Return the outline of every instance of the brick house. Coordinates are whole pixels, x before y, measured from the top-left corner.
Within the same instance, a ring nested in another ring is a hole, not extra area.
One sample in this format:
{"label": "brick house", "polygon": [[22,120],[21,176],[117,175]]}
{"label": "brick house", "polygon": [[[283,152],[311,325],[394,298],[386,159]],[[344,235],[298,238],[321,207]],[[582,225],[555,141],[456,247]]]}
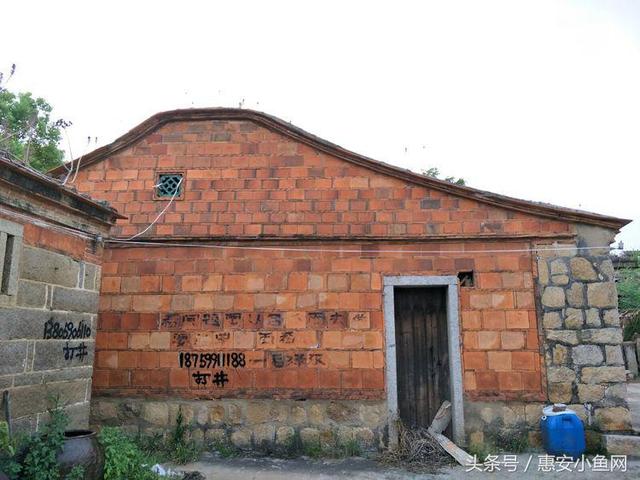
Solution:
{"label": "brick house", "polygon": [[0,402],[0,419],[9,420],[13,431],[36,431],[51,404],[49,398],[57,396],[66,409],[73,428],[86,428],[88,424],[101,266],[103,248],[100,238],[106,237],[117,218],[124,218],[109,207],[58,183],[50,178],[0,154],[0,390],[4,393]]}
{"label": "brick house", "polygon": [[626,388],[613,271],[606,247],[627,220],[515,199],[430,178],[358,155],[264,113],[233,109],[191,109],[158,113],[112,143],[80,158],[77,189],[107,201],[129,218],[119,221],[105,252],[93,387],[93,420],[97,423],[124,423],[145,431],[168,427],[180,406],[194,426],[196,438],[230,440],[240,446],[287,442],[295,433],[305,440],[354,438],[371,447],[394,441],[395,418],[416,425],[426,425],[444,398],[453,403],[453,420],[448,433],[460,444],[481,440],[486,425],[501,418],[507,425],[524,420],[535,430],[541,405],[549,401],[571,403],[592,427],[607,431],[629,430],[629,413],[623,396]]}

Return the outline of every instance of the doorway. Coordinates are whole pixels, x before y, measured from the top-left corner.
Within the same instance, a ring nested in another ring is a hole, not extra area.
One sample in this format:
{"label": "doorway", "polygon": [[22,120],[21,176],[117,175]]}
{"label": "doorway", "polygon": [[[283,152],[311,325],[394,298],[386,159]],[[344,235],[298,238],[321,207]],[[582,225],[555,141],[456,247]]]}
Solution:
{"label": "doorway", "polygon": [[452,420],[445,434],[459,445],[465,445],[461,356],[458,311],[458,278],[454,276],[392,276],[384,278],[384,310],[386,345],[386,374],[389,436],[390,447],[397,444],[397,419],[410,426],[428,427],[444,399],[452,403]]}

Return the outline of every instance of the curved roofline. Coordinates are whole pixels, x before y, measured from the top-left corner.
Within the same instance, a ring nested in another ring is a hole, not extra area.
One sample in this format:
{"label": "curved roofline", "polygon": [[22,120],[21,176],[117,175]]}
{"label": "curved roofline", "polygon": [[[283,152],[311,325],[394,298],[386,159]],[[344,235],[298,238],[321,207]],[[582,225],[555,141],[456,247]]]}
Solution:
{"label": "curved roofline", "polygon": [[[630,222],[630,220],[547,204],[524,200],[456,184],[423,175],[352,152],[326,140],[320,138],[274,116],[254,110],[231,108],[195,108],[191,109],[179,109],[157,113],[111,143],[82,156],[82,168],[102,160],[127,148],[167,123],[185,121],[228,120],[239,120],[252,121],[269,129],[323,152],[346,161],[401,180],[457,196],[508,209],[539,216],[570,222],[574,222],[600,226],[618,230]],[[49,172],[54,175],[64,173],[65,169],[61,166]],[[75,167],[79,159],[70,162]]]}

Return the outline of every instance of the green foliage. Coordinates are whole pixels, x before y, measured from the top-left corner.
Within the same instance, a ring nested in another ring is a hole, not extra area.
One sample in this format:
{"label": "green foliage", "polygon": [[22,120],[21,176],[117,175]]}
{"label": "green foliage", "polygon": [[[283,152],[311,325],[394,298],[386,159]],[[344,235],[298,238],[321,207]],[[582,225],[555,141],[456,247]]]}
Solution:
{"label": "green foliage", "polygon": [[632,341],[636,335],[640,335],[640,313],[639,313],[629,320],[625,326],[623,331],[623,335],[624,341]]}
{"label": "green foliage", "polygon": [[[0,149],[7,151],[16,158],[25,161],[34,168],[41,171],[46,171],[62,164],[64,153],[58,147],[61,137],[61,129],[71,124],[63,120],[51,120],[52,107],[41,97],[34,98],[30,92],[12,93],[0,84]],[[0,82],[3,77],[0,73]]]}
{"label": "green foliage", "polygon": [[210,444],[210,448],[216,451],[224,458],[231,458],[236,457],[240,455],[239,449],[229,442],[225,442],[220,440],[216,440]]}
{"label": "green foliage", "polygon": [[484,462],[488,456],[493,454],[492,449],[491,451],[491,446],[484,443],[472,443],[468,448],[468,453],[473,456],[475,456],[478,462]]}
{"label": "green foliage", "polygon": [[64,434],[68,421],[68,417],[63,409],[59,406],[56,400],[55,407],[49,410],[49,420],[43,427],[41,431],[34,435],[27,441],[26,450],[26,455],[22,464],[22,469],[20,478],[27,480],[56,480],[60,479],[60,475],[57,464],[57,455],[62,449],[65,439]]}
{"label": "green foliage", "polygon": [[152,462],[133,440],[118,428],[114,427],[104,427],[99,434],[99,440],[104,449],[105,455],[104,480],[155,480],[159,478],[157,474],[153,473],[151,469]]}
{"label": "green foliage", "polygon": [[10,438],[8,424],[6,421],[0,421],[0,472],[4,473],[11,478],[17,478],[22,468],[15,458],[15,454],[17,450],[17,442]]}
{"label": "green foliage", "polygon": [[165,461],[169,460],[178,464],[185,464],[198,459],[202,452],[202,448],[197,445],[194,441],[187,438],[189,427],[185,422],[181,407],[176,417],[176,424],[174,428],[166,438],[161,435],[156,435],[139,438],[137,442],[142,450],[148,455],[161,461]]}
{"label": "green foliage", "polygon": [[84,466],[80,465],[75,465],[72,469],[67,475],[64,480],[83,480],[84,478],[85,470]]}
{"label": "green foliage", "polygon": [[[640,310],[640,268],[623,268],[618,271],[618,279],[617,286],[619,297],[619,310]],[[640,266],[640,252],[634,252],[634,257],[637,265]]]}
{"label": "green foliage", "polygon": [[[440,170],[436,167],[431,167],[422,171],[422,174],[434,178],[440,178]],[[443,179],[446,181],[458,185],[464,186],[467,182],[462,178],[457,178],[450,176]]]}
{"label": "green foliage", "polygon": [[487,437],[489,445],[495,448],[496,451],[514,453],[521,453],[525,451],[529,448],[529,426],[523,421],[511,426],[505,426],[503,420],[500,418],[488,425],[485,431],[485,436]]}

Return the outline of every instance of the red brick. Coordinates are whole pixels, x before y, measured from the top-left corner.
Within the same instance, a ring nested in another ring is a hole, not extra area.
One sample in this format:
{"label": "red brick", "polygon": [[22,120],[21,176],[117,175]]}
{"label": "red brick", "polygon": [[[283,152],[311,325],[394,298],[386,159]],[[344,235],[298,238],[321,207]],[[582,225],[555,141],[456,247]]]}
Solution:
{"label": "red brick", "polygon": [[487,368],[487,358],[485,352],[464,352],[464,368],[471,370],[482,370]]}

